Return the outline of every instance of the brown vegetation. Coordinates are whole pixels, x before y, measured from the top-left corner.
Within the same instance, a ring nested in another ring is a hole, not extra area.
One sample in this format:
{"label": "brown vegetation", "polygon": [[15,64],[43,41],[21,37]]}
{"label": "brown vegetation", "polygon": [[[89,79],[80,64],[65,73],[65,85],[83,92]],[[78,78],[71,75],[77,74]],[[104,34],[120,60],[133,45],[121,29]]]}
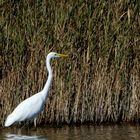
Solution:
{"label": "brown vegetation", "polygon": [[140,30],[140,1],[129,2],[128,0],[111,0],[107,1],[103,0],[93,1],[79,0],[77,1],[73,0],[69,1],[63,0],[50,0],[36,1],[28,0],[18,1],[4,0],[0,6],[0,48],[1,52],[0,57],[0,121],[2,125],[6,117],[21,101],[36,93],[42,89],[47,78],[47,74],[45,64],[45,58],[48,52],[55,51],[61,53],[61,52],[71,55],[68,59],[61,59],[53,61],[52,64],[54,71],[53,84],[47,102],[45,111],[40,116],[38,119],[38,123],[44,122],[49,123],[55,122],[59,123],[63,122],[68,123],[74,122],[78,123],[89,122],[97,123],[106,122],[133,121],[139,121],[140,115]]}

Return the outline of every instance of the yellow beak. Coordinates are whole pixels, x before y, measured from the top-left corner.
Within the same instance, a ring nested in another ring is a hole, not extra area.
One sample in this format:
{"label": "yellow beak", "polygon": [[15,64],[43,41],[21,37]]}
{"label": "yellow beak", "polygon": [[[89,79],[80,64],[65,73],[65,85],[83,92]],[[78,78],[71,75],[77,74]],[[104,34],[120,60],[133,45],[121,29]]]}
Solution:
{"label": "yellow beak", "polygon": [[68,57],[68,55],[62,54],[58,54],[59,57]]}

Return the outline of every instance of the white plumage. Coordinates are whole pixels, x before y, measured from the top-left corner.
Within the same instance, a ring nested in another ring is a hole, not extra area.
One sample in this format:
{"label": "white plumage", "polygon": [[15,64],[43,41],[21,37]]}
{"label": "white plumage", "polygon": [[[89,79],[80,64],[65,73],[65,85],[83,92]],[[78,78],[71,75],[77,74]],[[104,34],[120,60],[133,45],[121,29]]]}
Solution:
{"label": "white plumage", "polygon": [[48,72],[48,79],[43,89],[43,90],[36,94],[32,96],[21,102],[7,118],[5,122],[5,127],[9,127],[10,126],[16,122],[21,122],[26,120],[30,120],[36,118],[38,114],[40,114],[42,112],[46,99],[49,89],[50,86],[52,81],[52,71],[50,63],[50,60],[53,58],[62,57],[66,57],[67,55],[55,53],[56,52],[52,52],[48,54],[46,59],[46,63]]}

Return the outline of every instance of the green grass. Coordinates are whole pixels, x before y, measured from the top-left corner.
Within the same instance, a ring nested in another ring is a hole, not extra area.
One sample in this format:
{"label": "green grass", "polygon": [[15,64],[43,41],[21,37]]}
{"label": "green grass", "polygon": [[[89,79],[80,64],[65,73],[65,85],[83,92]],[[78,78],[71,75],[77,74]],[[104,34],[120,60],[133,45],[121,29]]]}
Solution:
{"label": "green grass", "polygon": [[103,0],[95,1],[87,1],[83,0],[75,1],[74,0],[68,1],[63,0],[59,1],[54,0],[44,1],[39,0],[35,2],[25,0],[20,2],[16,1],[4,0],[0,6],[0,48],[1,52],[0,61],[0,93],[1,103],[0,123],[3,124],[6,117],[17,105],[21,101],[36,93],[42,89],[47,78],[47,74],[45,64],[45,56],[51,51],[55,51],[61,53],[69,54],[69,58],[57,60],[52,62],[54,73],[53,85],[48,98],[45,110],[38,119],[38,123],[44,122],[47,123],[80,123],[91,122],[96,123],[109,122],[134,121],[138,122],[140,117],[140,88],[139,90],[140,76],[139,72],[140,70],[140,15],[140,2],[138,1],[117,0],[107,2]]}

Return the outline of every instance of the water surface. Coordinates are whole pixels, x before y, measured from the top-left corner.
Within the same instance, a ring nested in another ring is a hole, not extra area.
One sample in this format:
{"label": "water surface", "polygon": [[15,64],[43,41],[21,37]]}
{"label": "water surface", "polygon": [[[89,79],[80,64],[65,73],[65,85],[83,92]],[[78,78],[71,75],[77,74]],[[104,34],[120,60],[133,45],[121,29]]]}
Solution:
{"label": "water surface", "polygon": [[52,127],[54,126],[40,127],[36,128],[38,129],[32,128],[28,128],[26,127],[21,129],[19,128],[2,128],[0,134],[0,139],[5,140],[140,140],[140,126],[138,125],[126,125],[122,124],[124,125],[102,125],[98,126],[90,125],[72,126]]}

